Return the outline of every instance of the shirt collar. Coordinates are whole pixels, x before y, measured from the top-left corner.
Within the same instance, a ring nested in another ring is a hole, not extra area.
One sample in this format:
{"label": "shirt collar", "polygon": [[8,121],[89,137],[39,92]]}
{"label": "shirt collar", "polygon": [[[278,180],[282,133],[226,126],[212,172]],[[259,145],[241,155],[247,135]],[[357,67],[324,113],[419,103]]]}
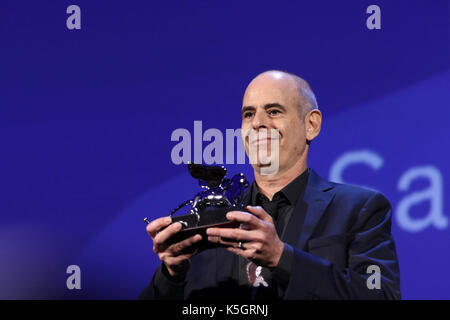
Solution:
{"label": "shirt collar", "polygon": [[[300,196],[303,192],[306,186],[310,170],[312,170],[308,167],[303,173],[298,176],[292,181],[282,189],[274,194],[281,193],[288,200],[291,205],[295,204]],[[252,204],[257,204],[257,197],[260,193],[255,180],[252,185]]]}

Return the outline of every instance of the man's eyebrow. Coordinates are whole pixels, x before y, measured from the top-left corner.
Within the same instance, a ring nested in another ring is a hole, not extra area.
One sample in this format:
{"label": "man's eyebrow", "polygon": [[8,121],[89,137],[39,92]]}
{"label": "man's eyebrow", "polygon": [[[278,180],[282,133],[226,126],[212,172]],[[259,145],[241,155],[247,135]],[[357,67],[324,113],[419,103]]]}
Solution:
{"label": "man's eyebrow", "polygon": [[[264,109],[267,110],[274,107],[282,109],[284,111],[287,109],[282,105],[278,103],[269,103],[264,105]],[[257,109],[253,106],[244,106],[241,110],[241,115],[243,116],[245,112],[250,111],[254,111]]]}
{"label": "man's eyebrow", "polygon": [[241,110],[241,115],[245,115],[243,114],[247,111],[254,111],[255,109],[255,107],[251,106],[244,106]]}
{"label": "man's eyebrow", "polygon": [[287,109],[282,105],[278,103],[269,103],[264,106],[264,108],[265,110],[275,107],[282,109],[284,111]]}

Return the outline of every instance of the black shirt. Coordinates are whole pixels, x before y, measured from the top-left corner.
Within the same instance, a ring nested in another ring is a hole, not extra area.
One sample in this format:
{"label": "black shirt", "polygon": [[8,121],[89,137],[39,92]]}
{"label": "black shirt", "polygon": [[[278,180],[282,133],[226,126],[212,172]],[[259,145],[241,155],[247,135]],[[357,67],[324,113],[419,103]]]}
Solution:
{"label": "black shirt", "polygon": [[[259,190],[255,181],[251,187],[251,198],[250,205],[263,207],[267,213],[272,216],[279,238],[283,239],[287,224],[293,212],[298,199],[303,198],[309,174],[310,169],[307,169],[300,175],[281,190],[275,193],[271,201],[263,194]],[[290,245],[285,244],[284,250],[277,267],[271,270],[264,267],[260,268],[260,275],[262,276],[264,284],[256,288],[250,288],[250,297],[253,299],[268,299],[281,298],[285,291],[289,282],[290,275],[293,256],[293,250]],[[250,261],[240,256],[237,259],[238,278],[239,286],[250,286],[247,271],[248,265]],[[295,226],[300,229],[303,226]],[[304,215],[304,212],[298,213]],[[301,220],[303,223],[304,216]]]}

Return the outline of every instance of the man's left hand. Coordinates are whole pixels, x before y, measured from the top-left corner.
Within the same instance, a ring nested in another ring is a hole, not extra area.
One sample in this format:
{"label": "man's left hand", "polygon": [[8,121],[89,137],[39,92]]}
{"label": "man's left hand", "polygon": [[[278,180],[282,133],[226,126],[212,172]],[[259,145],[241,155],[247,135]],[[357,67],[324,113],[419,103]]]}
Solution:
{"label": "man's left hand", "polygon": [[[227,220],[234,221],[241,223],[241,228],[207,228],[208,241],[226,245],[227,250],[246,258],[258,265],[266,267],[273,268],[277,266],[284,249],[284,244],[278,236],[271,216],[260,206],[247,206],[246,208],[250,213],[239,211],[231,211],[227,213]],[[237,247],[240,241],[242,244],[241,248]]]}

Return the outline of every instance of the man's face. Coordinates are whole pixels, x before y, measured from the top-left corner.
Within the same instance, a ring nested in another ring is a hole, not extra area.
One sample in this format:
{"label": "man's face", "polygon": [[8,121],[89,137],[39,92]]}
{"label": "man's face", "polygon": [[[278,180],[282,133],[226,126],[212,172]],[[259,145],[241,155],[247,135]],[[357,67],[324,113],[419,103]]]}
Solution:
{"label": "man's face", "polygon": [[[260,75],[250,83],[244,95],[243,104],[241,111],[242,115],[242,133],[247,154],[249,155],[249,148],[252,143],[260,147],[265,143],[269,154],[269,158],[273,157],[270,151],[271,145],[275,142],[273,138],[278,139],[279,151],[279,164],[278,171],[283,171],[293,166],[300,158],[306,150],[306,144],[305,123],[300,114],[299,99],[299,93],[294,80],[287,75],[282,73],[273,73]],[[253,139],[246,133],[252,129],[260,133],[264,129],[270,130],[274,129],[278,130],[279,135],[271,138]],[[262,167],[261,160],[252,166],[257,170]]]}

